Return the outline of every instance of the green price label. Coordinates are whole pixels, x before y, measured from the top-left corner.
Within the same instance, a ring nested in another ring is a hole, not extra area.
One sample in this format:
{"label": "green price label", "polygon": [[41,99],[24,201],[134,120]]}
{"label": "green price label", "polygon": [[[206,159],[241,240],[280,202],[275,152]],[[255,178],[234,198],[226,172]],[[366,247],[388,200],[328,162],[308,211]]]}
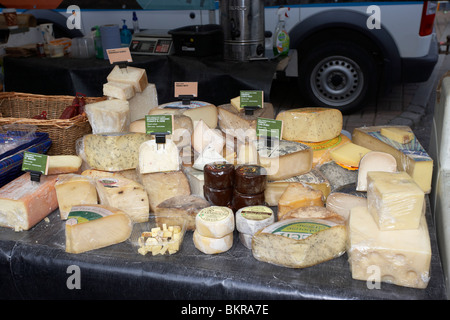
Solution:
{"label": "green price label", "polygon": [[282,129],[282,121],[280,120],[261,118],[257,118],[256,132],[258,137],[263,136],[268,137],[272,137],[281,139]]}
{"label": "green price label", "polygon": [[24,171],[28,171],[39,172],[45,175],[47,174],[48,170],[48,156],[43,154],[29,152],[25,151],[22,166],[22,170]]}
{"label": "green price label", "polygon": [[240,106],[241,108],[250,107],[257,107],[262,108],[263,106],[263,100],[264,94],[263,96],[263,91],[240,91]]}
{"label": "green price label", "polygon": [[146,115],[145,118],[146,133],[148,134],[163,133],[172,134],[173,130],[173,115]]}

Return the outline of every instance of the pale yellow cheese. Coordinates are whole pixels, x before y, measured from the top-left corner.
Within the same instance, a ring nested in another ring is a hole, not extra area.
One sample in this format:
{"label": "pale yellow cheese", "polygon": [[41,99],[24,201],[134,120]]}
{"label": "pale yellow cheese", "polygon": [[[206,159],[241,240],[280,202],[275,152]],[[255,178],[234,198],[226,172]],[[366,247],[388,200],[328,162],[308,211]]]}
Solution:
{"label": "pale yellow cheese", "polygon": [[361,158],[366,154],[371,151],[370,149],[357,145],[351,142],[343,145],[335,149],[330,152],[331,159],[337,163],[349,167],[358,168]]}
{"label": "pale yellow cheese", "polygon": [[205,237],[212,238],[221,238],[228,234],[232,233],[235,228],[235,219],[233,211],[230,208],[222,206],[210,206],[199,211],[197,215],[195,220],[196,230],[199,234]]}
{"label": "pale yellow cheese", "polygon": [[230,233],[220,238],[213,238],[202,236],[196,229],[193,233],[193,238],[194,246],[200,251],[206,254],[219,254],[230,250],[233,244],[233,233]]}
{"label": "pale yellow cheese", "polygon": [[88,104],[85,107],[87,117],[92,128],[92,134],[103,133],[129,132],[130,118],[129,103],[125,100],[113,99],[105,100]]}
{"label": "pale yellow cheese", "polygon": [[413,139],[414,139],[414,134],[411,130],[403,129],[405,128],[391,127],[385,127],[380,129],[380,134],[390,139],[403,144],[408,143]]}
{"label": "pale yellow cheese", "polygon": [[281,196],[278,202],[278,210],[277,215],[278,219],[279,219],[290,211],[297,208],[309,206],[324,206],[324,201],[323,194],[320,190],[315,190],[298,182],[290,183]]}
{"label": "pale yellow cheese", "polygon": [[367,193],[368,205],[368,209],[381,231],[382,230],[390,230],[415,229],[419,227],[420,222],[425,210],[425,194],[420,188],[406,172],[383,172],[373,171],[367,173],[368,183]]}
{"label": "pale yellow cheese", "polygon": [[180,165],[179,152],[177,147],[175,143],[170,139],[166,138],[165,143],[161,144],[156,143],[156,140],[152,139],[145,142],[140,145],[139,150],[139,164],[138,169],[141,174],[156,172],[176,171],[180,169]]}
{"label": "pale yellow cheese", "polygon": [[389,283],[401,286],[416,288],[426,288],[430,279],[431,245],[425,216],[421,216],[419,227],[414,229],[381,231],[368,211],[367,206],[352,208],[349,223],[349,242],[347,250],[353,279],[369,281],[372,286],[378,283],[382,287],[381,282]]}
{"label": "pale yellow cheese", "polygon": [[129,66],[123,69],[116,65],[112,70],[107,76],[107,82],[118,82],[127,84],[131,84],[134,88],[136,92],[140,92],[144,91],[148,84],[148,80],[146,70],[142,68],[140,68]]}
{"label": "pale yellow cheese", "polygon": [[47,175],[57,174],[72,173],[77,173],[80,169],[82,165],[82,160],[79,156],[73,155],[52,155],[48,157],[48,168]]}
{"label": "pale yellow cheese", "polygon": [[125,83],[115,82],[108,82],[103,84],[103,95],[108,97],[117,99],[122,100],[128,100],[132,98],[135,94],[135,90],[133,86],[133,85]]}
{"label": "pale yellow cheese", "polygon": [[144,118],[148,113],[151,109],[158,107],[158,96],[155,84],[149,83],[142,92],[135,92],[135,94],[132,98],[128,100],[129,104],[130,114],[130,121],[132,122]]}

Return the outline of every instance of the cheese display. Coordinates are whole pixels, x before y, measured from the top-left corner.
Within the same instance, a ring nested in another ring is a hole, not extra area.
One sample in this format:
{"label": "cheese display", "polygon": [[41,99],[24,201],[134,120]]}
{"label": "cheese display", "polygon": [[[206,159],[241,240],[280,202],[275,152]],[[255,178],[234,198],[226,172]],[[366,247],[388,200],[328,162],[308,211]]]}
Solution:
{"label": "cheese display", "polygon": [[341,192],[332,192],[327,198],[325,205],[326,208],[338,214],[344,218],[344,219],[348,220],[352,208],[356,207],[363,206],[367,207],[367,198],[365,197],[355,195]]}
{"label": "cheese display", "polygon": [[186,230],[190,231],[195,230],[195,219],[197,214],[203,209],[211,205],[203,198],[195,195],[179,195],[168,199],[158,204],[155,210],[155,220],[159,225],[164,224],[181,225],[184,221],[186,225]]}
{"label": "cheese display", "polygon": [[314,167],[312,170],[304,174],[286,179],[282,180],[274,181],[267,181],[265,191],[265,199],[266,203],[270,206],[277,206],[280,197],[290,183],[293,182],[301,183],[312,188],[313,189],[322,191],[325,200],[331,192],[331,184],[321,171]]}
{"label": "cheese display", "polygon": [[193,233],[193,241],[196,248],[203,253],[208,254],[218,254],[223,253],[231,249],[233,242],[233,233],[230,233],[220,238],[216,238],[206,237],[202,235],[196,230]]}
{"label": "cheese display", "polygon": [[108,97],[117,99],[122,100],[128,100],[132,98],[135,94],[135,90],[133,85],[128,83],[112,82],[108,82],[103,84],[103,95]]}
{"label": "cheese display", "polygon": [[421,216],[420,223],[417,229],[381,231],[366,206],[352,208],[349,222],[349,241],[347,251],[353,279],[368,281],[384,282],[412,288],[426,288],[430,279],[431,247],[428,229],[425,217]]}
{"label": "cheese display", "polygon": [[111,99],[109,100],[105,100],[88,104],[85,107],[87,117],[92,128],[92,134],[101,133],[129,132],[130,118],[129,104],[127,100]]}
{"label": "cheese display", "polygon": [[325,163],[333,160],[331,157],[331,151],[347,143],[352,142],[345,134],[341,134],[336,137],[328,140],[317,142],[297,141],[310,147],[313,151],[313,162],[312,164],[313,168],[317,167]]}
{"label": "cheese display", "polygon": [[75,155],[52,155],[48,157],[48,169],[47,174],[50,175],[56,174],[73,173],[78,173],[82,165],[82,159]]}
{"label": "cheese display", "polygon": [[178,171],[160,172],[141,174],[139,176],[139,181],[144,187],[148,195],[151,213],[157,211],[157,206],[164,201],[175,196],[187,195],[191,194],[189,183],[187,178],[183,171],[179,170]]}
{"label": "cheese display", "polygon": [[257,144],[257,148],[261,165],[266,169],[267,173],[268,179],[273,181],[285,179],[303,174],[310,171],[312,168],[312,163],[313,153],[311,148],[303,144],[294,141],[278,140],[273,141],[269,146],[264,139],[258,139]]}
{"label": "cheese display", "polygon": [[222,206],[211,206],[201,210],[196,216],[196,232],[205,237],[212,238],[221,238],[233,232],[235,228],[235,219],[233,211],[230,208]]}
{"label": "cheese display", "polygon": [[225,145],[225,139],[222,133],[219,129],[211,128],[201,119],[196,123],[192,137],[192,146],[195,151],[199,153],[202,153],[204,149],[208,146],[212,146],[214,150],[218,153],[222,152]]}
{"label": "cheese display", "polygon": [[292,210],[300,207],[313,206],[324,206],[323,192],[313,189],[300,183],[294,183],[290,183],[281,196],[278,202],[278,210],[277,215],[278,219]]}
{"label": "cheese display", "polygon": [[351,142],[343,145],[331,151],[330,154],[332,160],[346,168],[353,169],[358,169],[361,158],[366,154],[371,151],[370,149],[360,146]]}
{"label": "cheese display", "polygon": [[65,224],[65,252],[77,254],[105,247],[125,241],[130,237],[132,230],[132,221],[130,217],[121,210],[100,205],[88,205],[84,206],[73,206]]}
{"label": "cheese display", "polygon": [[107,82],[116,82],[120,83],[131,84],[134,88],[135,92],[140,92],[144,91],[148,84],[148,80],[146,70],[142,68],[140,68],[129,66],[123,69],[116,65],[108,75],[107,78]]}
{"label": "cheese display", "polygon": [[418,228],[425,209],[425,195],[423,191],[406,172],[374,172],[367,172],[368,185],[367,190],[368,209],[381,231],[382,230],[414,229]]}
{"label": "cheese display", "polygon": [[292,268],[304,268],[313,266],[338,257],[346,252],[347,229],[343,223],[338,223],[324,219],[288,219],[276,222],[262,229],[255,233],[252,239],[252,254],[257,260],[281,266]]}
{"label": "cheese display", "polygon": [[150,210],[148,196],[144,187],[139,183],[135,181],[121,177],[100,177],[96,179],[96,188],[98,195],[100,204],[119,209],[128,214],[133,222],[143,222],[148,221]]}
{"label": "cheese display", "polygon": [[0,226],[14,229],[16,231],[20,231],[29,230],[45,218],[52,212],[58,208],[58,202],[55,187],[58,175],[45,176],[41,176],[40,182],[31,181],[30,173],[27,172],[0,188]]}
{"label": "cheese display", "polygon": [[207,124],[209,128],[213,129],[217,127],[218,123],[218,112],[216,106],[207,102],[201,101],[190,101],[190,103],[186,105],[181,101],[177,101],[173,102],[160,105],[156,108],[151,109],[148,114],[182,114],[191,118],[195,127],[199,120],[203,120]]}
{"label": "cheese display", "polygon": [[77,153],[86,163],[89,168],[106,171],[120,171],[137,168],[139,163],[139,149],[141,144],[146,141],[151,139],[151,136],[143,133],[111,133],[109,134],[88,134],[82,137],[77,143]]}
{"label": "cheese display", "polygon": [[146,141],[140,145],[139,150],[139,165],[138,167],[141,174],[157,172],[170,171],[176,171],[180,169],[180,165],[179,152],[177,147],[174,142],[170,139],[166,139],[165,143],[159,144],[154,139]]}
{"label": "cheese display", "polygon": [[342,114],[338,109],[328,108],[311,107],[309,108],[300,108],[281,111],[276,117],[277,120],[283,121],[282,135],[283,139],[294,141],[320,142],[332,139],[340,135],[342,130],[343,122],[343,118]]}
{"label": "cheese display", "polygon": [[158,106],[158,96],[155,84],[149,83],[142,92],[135,92],[134,96],[128,100],[129,104],[130,116],[130,122],[133,122],[137,120],[142,119],[148,114],[150,110]]}
{"label": "cheese display", "polygon": [[65,221],[73,205],[83,205],[98,204],[98,198],[95,181],[88,176],[75,174],[63,174],[58,176],[55,187],[61,219]]}
{"label": "cheese display", "polygon": [[388,153],[394,156],[397,162],[397,171],[406,171],[422,189],[426,193],[431,192],[431,184],[433,172],[433,160],[415,137],[409,143],[400,143],[381,135],[380,130],[387,128],[396,128],[412,132],[410,128],[406,126],[375,126],[371,127],[356,128],[352,135],[352,141],[356,144],[375,151],[379,151]]}
{"label": "cheese display", "polygon": [[358,191],[367,191],[367,173],[371,171],[397,172],[397,166],[396,159],[390,154],[382,152],[375,151],[371,151],[362,157],[359,165],[357,182],[356,189]]}

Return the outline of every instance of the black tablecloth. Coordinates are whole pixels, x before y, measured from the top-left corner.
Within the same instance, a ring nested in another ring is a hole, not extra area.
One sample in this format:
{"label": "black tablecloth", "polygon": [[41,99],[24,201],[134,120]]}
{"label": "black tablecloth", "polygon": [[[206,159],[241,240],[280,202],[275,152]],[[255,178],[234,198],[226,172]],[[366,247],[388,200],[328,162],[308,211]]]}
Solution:
{"label": "black tablecloth", "polygon": [[[229,103],[230,99],[239,95],[240,90],[263,90],[265,94],[265,101],[270,101],[270,90],[278,62],[277,59],[261,61],[241,62],[225,61],[219,56],[213,56],[202,58],[178,56],[174,55],[166,56],[145,56],[133,55],[133,62],[128,65],[146,69],[149,82],[155,84],[158,94],[158,100],[160,104],[174,101],[174,82],[198,82],[198,100],[206,101],[217,105]],[[73,95],[80,92],[92,97],[103,96],[102,86],[106,81],[107,76],[113,67],[107,60],[92,59],[76,59],[67,57],[57,58],[41,58],[37,57],[17,58],[5,56],[4,61],[4,82],[6,91],[51,95]]]}
{"label": "black tablecloth", "polygon": [[[380,289],[368,289],[366,281],[352,280],[347,254],[327,262],[304,269],[293,269],[277,266],[256,260],[249,249],[239,242],[238,235],[234,233],[234,243],[231,249],[225,253],[214,255],[206,255],[197,250],[193,244],[191,231],[187,232],[179,252],[173,255],[162,256],[140,255],[130,241],[80,254],[70,254],[65,252],[64,222],[60,220],[58,209],[49,216],[49,220],[41,222],[29,231],[16,232],[6,228],[0,228],[0,298],[49,299],[151,299],[196,300],[227,299],[274,300],[313,299],[377,300],[394,299],[409,300],[446,299],[444,276],[437,247],[436,234],[429,209],[427,213],[433,254],[431,264],[431,279],[426,289],[415,289],[382,283]],[[67,283],[73,273],[71,266],[79,267],[80,281],[80,288],[69,289]]]}

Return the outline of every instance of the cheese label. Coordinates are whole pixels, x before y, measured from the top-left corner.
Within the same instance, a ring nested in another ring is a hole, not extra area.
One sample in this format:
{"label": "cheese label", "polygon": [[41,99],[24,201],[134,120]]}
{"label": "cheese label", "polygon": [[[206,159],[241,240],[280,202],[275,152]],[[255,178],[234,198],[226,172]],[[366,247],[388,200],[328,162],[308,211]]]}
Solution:
{"label": "cheese label", "polygon": [[28,171],[39,172],[45,175],[47,174],[48,170],[48,157],[47,155],[25,151],[23,157],[22,170],[24,171]]}
{"label": "cheese label", "polygon": [[261,118],[257,118],[256,129],[256,133],[258,137],[262,136],[269,137],[273,137],[281,139],[282,127],[282,123],[284,123],[280,120],[272,119]]}
{"label": "cheese label", "polygon": [[112,212],[104,208],[96,206],[73,206],[68,216],[66,223],[68,225],[74,225],[87,222],[94,220],[99,219],[112,214]]}
{"label": "cheese label", "polygon": [[249,206],[251,207],[246,207],[241,210],[240,213],[243,218],[250,220],[254,220],[259,221],[271,218],[273,211],[269,208],[265,206]]}
{"label": "cheese label", "polygon": [[227,218],[230,214],[230,209],[226,207],[215,206],[211,206],[203,209],[198,213],[198,217],[206,221],[211,222],[215,222],[223,220]]}
{"label": "cheese label", "polygon": [[240,92],[240,106],[241,108],[250,107],[257,107],[261,108],[263,107],[263,103],[264,97],[263,91],[252,90],[248,91],[244,90]]}
{"label": "cheese label", "polygon": [[312,235],[316,233],[330,228],[336,225],[335,223],[327,221],[314,219],[303,220],[295,219],[287,219],[289,220],[280,221],[269,226],[265,228],[260,232],[264,233],[268,233],[282,236],[296,240],[300,240],[305,239]]}
{"label": "cheese label", "polygon": [[160,115],[146,115],[145,118],[145,122],[146,134],[163,133],[172,134],[173,130],[173,115],[169,115],[164,114]]}

